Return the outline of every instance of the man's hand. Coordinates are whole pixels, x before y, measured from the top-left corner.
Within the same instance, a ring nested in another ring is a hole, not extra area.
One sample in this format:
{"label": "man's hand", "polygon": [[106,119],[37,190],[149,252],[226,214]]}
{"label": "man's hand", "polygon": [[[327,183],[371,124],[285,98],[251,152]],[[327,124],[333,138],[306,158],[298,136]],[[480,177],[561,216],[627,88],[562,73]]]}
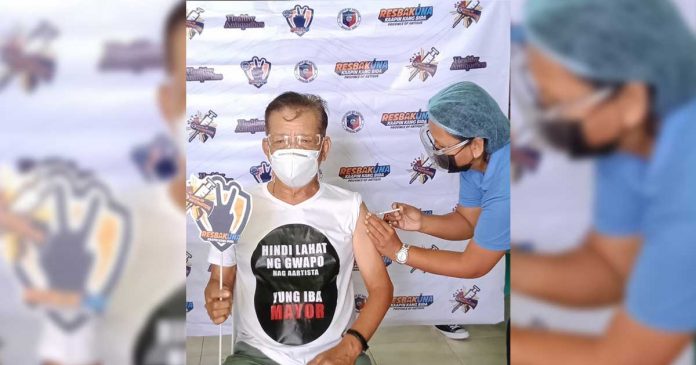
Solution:
{"label": "man's hand", "polygon": [[398,228],[409,231],[419,231],[422,227],[422,218],[423,214],[421,210],[409,205],[396,202],[392,204],[392,209],[400,209],[400,211],[392,213],[385,214],[384,219],[387,222],[391,225]]}
{"label": "man's hand", "polygon": [[308,365],[354,365],[356,360],[362,351],[362,346],[357,338],[351,335],[345,335],[338,345],[326,351],[321,353],[308,363]]}
{"label": "man's hand", "polygon": [[220,324],[224,322],[230,315],[232,306],[231,290],[224,285],[222,290],[219,289],[219,283],[216,281],[210,281],[207,286],[204,292],[205,298],[205,306],[208,314],[213,323]]}
{"label": "man's hand", "polygon": [[382,255],[395,260],[396,253],[402,246],[402,242],[396,233],[393,227],[389,224],[368,212],[364,223],[366,226],[367,235],[373,244]]}

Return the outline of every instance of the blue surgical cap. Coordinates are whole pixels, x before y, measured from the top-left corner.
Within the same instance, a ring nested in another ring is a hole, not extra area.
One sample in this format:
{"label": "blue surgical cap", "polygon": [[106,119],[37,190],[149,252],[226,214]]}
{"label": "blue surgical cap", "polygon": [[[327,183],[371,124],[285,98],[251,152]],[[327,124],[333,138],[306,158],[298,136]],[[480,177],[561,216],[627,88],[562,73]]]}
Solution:
{"label": "blue surgical cap", "polygon": [[472,82],[458,82],[447,87],[436,94],[429,101],[428,108],[430,121],[438,125],[451,134],[462,137],[479,137],[487,140],[486,151],[491,154],[510,141],[510,122],[500,109],[497,103],[483,88]]}
{"label": "blue surgical cap", "polygon": [[528,42],[578,76],[598,82],[617,83],[641,81],[652,87],[654,93],[653,110],[657,115],[663,117],[696,96],[696,39],[669,0],[531,0],[526,3],[525,28]]}

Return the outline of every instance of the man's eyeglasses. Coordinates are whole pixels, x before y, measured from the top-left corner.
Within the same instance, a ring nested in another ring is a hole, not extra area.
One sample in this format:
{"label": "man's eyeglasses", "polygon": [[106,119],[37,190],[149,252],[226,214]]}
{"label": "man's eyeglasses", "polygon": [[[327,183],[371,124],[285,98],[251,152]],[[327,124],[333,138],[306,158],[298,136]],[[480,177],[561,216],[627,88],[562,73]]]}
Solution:
{"label": "man's eyeglasses", "polygon": [[295,148],[309,150],[317,150],[320,148],[323,138],[321,134],[307,135],[300,134],[296,135],[278,134],[269,134],[265,138],[269,144],[271,150],[288,149]]}

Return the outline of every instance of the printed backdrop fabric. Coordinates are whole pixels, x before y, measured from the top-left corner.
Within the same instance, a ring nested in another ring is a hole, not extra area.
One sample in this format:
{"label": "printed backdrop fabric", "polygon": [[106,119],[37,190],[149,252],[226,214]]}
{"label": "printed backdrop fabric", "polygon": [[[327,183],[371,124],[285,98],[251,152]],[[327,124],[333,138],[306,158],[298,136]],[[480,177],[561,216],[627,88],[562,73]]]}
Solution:
{"label": "printed backdrop fabric", "polygon": [[[219,172],[248,187],[270,180],[270,166],[261,148],[265,106],[281,92],[292,91],[319,95],[328,102],[329,125],[327,134],[334,141],[327,161],[321,165],[321,180],[360,193],[371,212],[387,211],[393,202],[404,202],[420,208],[427,214],[445,214],[453,210],[458,198],[458,175],[435,171],[420,145],[418,130],[427,120],[427,100],[441,89],[457,81],[473,81],[485,88],[507,114],[509,102],[510,2],[501,0],[417,2],[413,1],[251,2],[187,1],[187,113],[190,135],[196,135],[187,145],[187,174]],[[487,276],[472,280],[449,278],[422,272],[384,259],[395,288],[393,304],[385,318],[384,324],[498,323],[504,318],[504,262],[499,263]],[[217,327],[211,323],[204,308],[203,291],[209,277],[208,244],[201,240],[196,224],[189,218],[187,225],[187,327],[189,336],[217,334]],[[463,250],[467,242],[445,241],[418,233],[398,232],[403,241],[431,249]],[[357,312],[367,295],[358,271],[354,271]],[[226,323],[225,332],[230,333],[231,325]]]}

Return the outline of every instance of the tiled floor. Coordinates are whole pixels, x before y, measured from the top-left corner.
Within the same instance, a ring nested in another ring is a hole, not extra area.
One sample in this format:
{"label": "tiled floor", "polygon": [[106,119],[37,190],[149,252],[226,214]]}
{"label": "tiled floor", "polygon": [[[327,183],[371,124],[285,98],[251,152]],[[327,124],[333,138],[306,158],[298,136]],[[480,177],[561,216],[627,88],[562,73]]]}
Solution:
{"label": "tiled floor", "polygon": [[[467,327],[471,335],[469,339],[458,341],[450,340],[442,336],[433,326],[403,326],[381,327],[371,340],[369,353],[374,365],[421,365],[425,364],[440,365],[501,365],[506,363],[506,331],[505,322],[497,325],[479,325]],[[189,337],[187,341],[187,365],[213,365],[217,362],[218,354],[218,337]],[[230,349],[230,339],[228,335],[223,340],[223,349]]]}

